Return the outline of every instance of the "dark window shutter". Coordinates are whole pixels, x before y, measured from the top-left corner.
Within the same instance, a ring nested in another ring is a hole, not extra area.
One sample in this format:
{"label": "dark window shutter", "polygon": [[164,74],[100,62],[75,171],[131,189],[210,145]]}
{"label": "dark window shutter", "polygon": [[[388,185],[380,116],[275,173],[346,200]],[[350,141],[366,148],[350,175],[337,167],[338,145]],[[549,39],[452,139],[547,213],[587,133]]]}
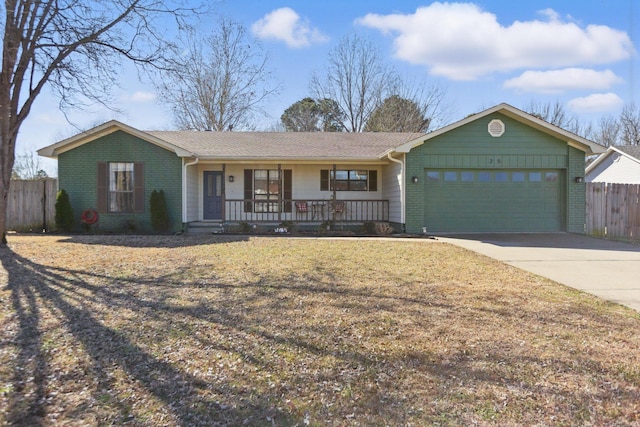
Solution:
{"label": "dark window shutter", "polygon": [[320,190],[323,191],[329,191],[329,170],[321,170],[320,185]]}
{"label": "dark window shutter", "polygon": [[134,213],[144,213],[145,209],[145,199],[144,176],[144,163],[134,163]]}
{"label": "dark window shutter", "polygon": [[244,197],[245,201],[244,206],[244,212],[252,212],[253,209],[251,200],[253,199],[253,173],[252,169],[244,169]]}
{"label": "dark window shutter", "polygon": [[285,201],[283,207],[284,212],[292,212],[292,170],[285,169],[281,172],[283,172],[283,197]]}
{"label": "dark window shutter", "polygon": [[109,179],[108,174],[108,164],[104,162],[97,162],[97,201],[96,208],[99,213],[104,213],[108,212],[108,183]]}
{"label": "dark window shutter", "polygon": [[377,170],[371,170],[368,172],[369,176],[368,175],[369,182],[369,191],[377,191]]}

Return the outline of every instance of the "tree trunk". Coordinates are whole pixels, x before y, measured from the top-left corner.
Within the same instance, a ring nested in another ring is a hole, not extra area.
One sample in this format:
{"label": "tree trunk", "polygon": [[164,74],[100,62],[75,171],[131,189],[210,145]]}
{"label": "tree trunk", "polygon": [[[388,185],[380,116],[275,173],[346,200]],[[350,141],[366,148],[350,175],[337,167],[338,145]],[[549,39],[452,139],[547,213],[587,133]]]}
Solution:
{"label": "tree trunk", "polygon": [[6,225],[9,189],[11,180],[11,173],[13,168],[15,157],[15,148],[17,137],[17,132],[11,132],[12,124],[9,118],[2,112],[0,122],[0,244],[4,245],[7,243],[6,234]]}
{"label": "tree trunk", "polygon": [[[6,234],[6,225],[9,188],[10,184],[11,172],[13,167],[14,157],[13,151],[9,152],[3,143],[2,145],[2,152],[0,155],[0,244],[4,245],[7,243]],[[9,143],[5,145],[15,146],[15,143]],[[3,136],[1,134],[0,139],[4,142]]]}
{"label": "tree trunk", "polygon": [[1,237],[0,244],[5,245],[7,244],[6,231],[6,220],[7,216],[6,215],[8,204],[7,202],[8,198],[8,192],[9,188],[4,189],[4,185],[2,185],[0,196],[0,227]]}
{"label": "tree trunk", "polygon": [[15,159],[15,148],[19,124],[15,123],[16,114],[14,109],[7,107],[9,98],[4,90],[0,90],[0,244],[4,245],[7,243],[6,236],[6,216],[11,175]]}

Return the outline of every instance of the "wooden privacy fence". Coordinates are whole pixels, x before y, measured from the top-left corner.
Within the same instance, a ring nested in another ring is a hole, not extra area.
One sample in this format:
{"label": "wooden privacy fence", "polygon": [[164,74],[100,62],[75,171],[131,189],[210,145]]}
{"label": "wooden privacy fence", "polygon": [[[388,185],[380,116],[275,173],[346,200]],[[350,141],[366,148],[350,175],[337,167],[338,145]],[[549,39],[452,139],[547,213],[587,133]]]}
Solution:
{"label": "wooden privacy fence", "polygon": [[8,198],[7,214],[7,230],[19,231],[23,232],[34,231],[40,232],[44,230],[48,231],[55,228],[55,202],[57,190],[57,180],[54,178],[44,178],[46,179],[24,180],[11,180]]}
{"label": "wooden privacy fence", "polygon": [[593,236],[619,239],[640,240],[640,185],[633,184],[587,183],[587,191],[586,198],[587,202],[586,221],[586,233]]}

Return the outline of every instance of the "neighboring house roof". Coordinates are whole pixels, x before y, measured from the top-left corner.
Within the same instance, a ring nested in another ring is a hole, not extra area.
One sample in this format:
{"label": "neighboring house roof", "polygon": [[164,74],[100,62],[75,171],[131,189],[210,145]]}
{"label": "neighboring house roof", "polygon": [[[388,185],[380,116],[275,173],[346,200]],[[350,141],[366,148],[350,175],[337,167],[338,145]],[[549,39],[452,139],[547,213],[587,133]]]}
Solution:
{"label": "neighboring house roof", "polygon": [[622,146],[617,146],[613,148],[616,148],[626,154],[634,160],[640,162],[640,146],[636,145],[624,145]]}
{"label": "neighboring house roof", "polygon": [[633,162],[640,163],[640,146],[632,145],[625,145],[623,146],[611,146],[607,148],[607,150],[587,166],[585,171],[587,175],[588,174],[599,166],[603,162],[609,157],[614,155],[623,156]]}
{"label": "neighboring house roof", "polygon": [[554,137],[565,141],[570,145],[584,152],[588,155],[601,153],[605,151],[605,147],[592,141],[549,123],[508,104],[502,103],[479,113],[471,115],[459,121],[429,133],[424,137],[415,140],[396,148],[394,151],[407,153],[412,149],[424,143],[433,138],[477,120],[495,113],[499,113],[504,115]]}

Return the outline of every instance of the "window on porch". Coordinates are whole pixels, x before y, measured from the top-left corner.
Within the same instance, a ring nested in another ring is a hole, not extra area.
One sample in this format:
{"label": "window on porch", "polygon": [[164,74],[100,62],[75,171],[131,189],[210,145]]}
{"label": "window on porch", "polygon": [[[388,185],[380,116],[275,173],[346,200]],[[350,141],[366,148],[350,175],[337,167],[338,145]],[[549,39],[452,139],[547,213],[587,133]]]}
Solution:
{"label": "window on porch", "polygon": [[244,184],[245,212],[268,213],[287,212],[291,212],[292,208],[292,170],[284,169],[245,169],[244,174]]}
{"label": "window on porch", "polygon": [[377,170],[321,170],[320,187],[321,191],[346,191],[377,191]]}

